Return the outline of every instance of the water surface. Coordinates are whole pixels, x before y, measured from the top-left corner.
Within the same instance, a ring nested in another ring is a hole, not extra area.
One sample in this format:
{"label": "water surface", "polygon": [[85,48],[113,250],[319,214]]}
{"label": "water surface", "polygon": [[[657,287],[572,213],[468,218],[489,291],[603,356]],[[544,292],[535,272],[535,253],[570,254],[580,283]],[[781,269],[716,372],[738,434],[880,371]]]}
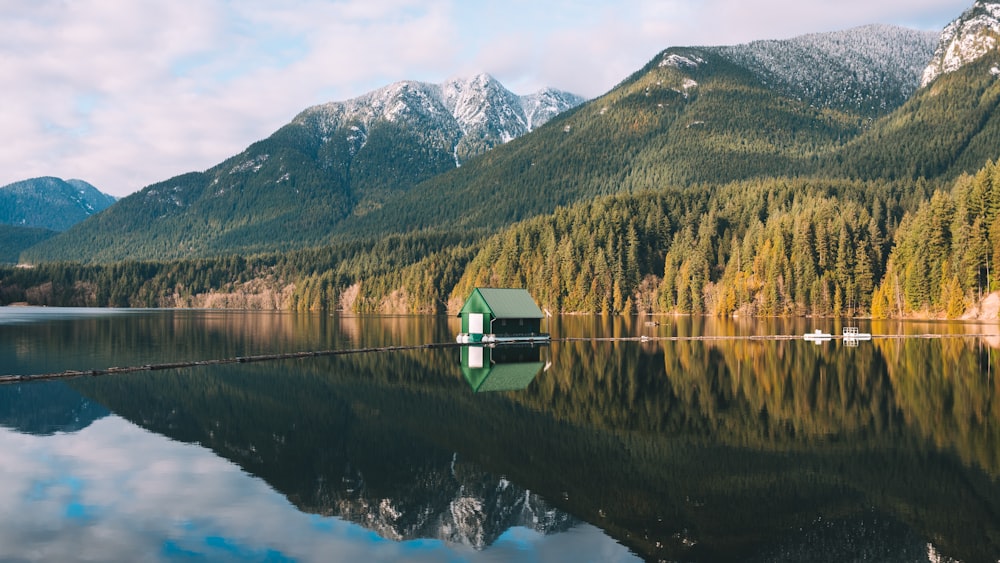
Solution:
{"label": "water surface", "polygon": [[[751,340],[615,342],[574,341],[518,350],[451,348],[215,366],[0,386],[1,544],[5,560],[213,560],[614,561],[639,560],[730,561],[996,561],[1000,556],[1000,407],[995,373],[998,354],[983,337],[967,336],[941,339],[878,339],[858,344]],[[312,350],[327,350],[451,341],[458,329],[457,319],[440,317],[339,317],[285,313],[0,309],[0,373],[26,374]],[[562,317],[548,321],[554,337],[802,334],[817,327],[838,334],[840,324],[823,321],[738,321],[713,319]],[[938,323],[861,324],[874,334],[990,333],[994,327]]]}

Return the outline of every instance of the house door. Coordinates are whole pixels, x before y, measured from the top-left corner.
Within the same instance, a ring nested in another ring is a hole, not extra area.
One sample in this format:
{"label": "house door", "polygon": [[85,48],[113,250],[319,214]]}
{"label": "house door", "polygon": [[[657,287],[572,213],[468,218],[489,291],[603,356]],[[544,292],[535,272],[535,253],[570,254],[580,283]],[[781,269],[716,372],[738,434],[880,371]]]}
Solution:
{"label": "house door", "polygon": [[484,334],[484,315],[481,313],[469,313],[469,326],[468,330],[469,334]]}

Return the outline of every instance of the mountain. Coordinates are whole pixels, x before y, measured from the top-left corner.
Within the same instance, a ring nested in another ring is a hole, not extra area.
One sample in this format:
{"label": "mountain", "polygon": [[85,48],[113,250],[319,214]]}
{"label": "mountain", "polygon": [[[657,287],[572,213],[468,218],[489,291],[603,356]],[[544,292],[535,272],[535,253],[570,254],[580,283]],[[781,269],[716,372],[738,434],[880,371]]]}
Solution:
{"label": "mountain", "polygon": [[42,228],[57,231],[63,231],[112,205],[117,200],[112,196],[102,193],[90,184],[81,180],[64,180],[53,177],[43,177],[21,181],[0,187],[0,224]]}
{"label": "mountain", "polygon": [[123,200],[100,216],[32,249],[29,254],[34,260],[79,259],[82,244],[93,252],[84,259],[106,261],[130,258],[172,258],[291,249],[328,242],[328,233],[347,217],[368,214],[424,180],[453,169],[495,146],[534,130],[558,113],[584,101],[580,97],[548,88],[530,96],[516,96],[487,74],[467,80],[453,80],[440,86],[411,81],[397,83],[347,102],[331,103],[307,109],[271,136],[209,170],[182,175],[147,187]]}
{"label": "mountain", "polygon": [[[495,229],[528,217],[552,212],[556,207],[607,194],[703,184],[718,184],[754,178],[844,174],[840,154],[848,142],[866,134],[874,120],[886,119],[917,90],[922,69],[933,54],[934,44],[931,35],[889,26],[870,26],[842,32],[812,35],[790,40],[759,42],[733,47],[676,47],[665,50],[607,94],[557,118],[548,125],[456,170],[433,178],[387,203],[378,213],[346,219],[335,231],[343,235],[377,236],[387,230],[402,232],[448,226],[462,230]],[[895,169],[882,174],[901,175]]]}
{"label": "mountain", "polygon": [[[1000,2],[977,0],[973,6],[945,28],[941,35],[940,42],[932,60],[923,73],[921,85],[926,86],[939,76],[959,69],[996,49],[1000,32]],[[993,74],[1000,74],[999,69]]]}
{"label": "mountain", "polygon": [[582,97],[548,88],[528,96],[516,96],[488,74],[481,74],[469,79],[455,79],[439,85],[408,81],[397,83],[347,102],[331,103],[307,109],[292,122],[307,124],[321,131],[327,140],[338,132],[345,133],[358,152],[367,144],[372,129],[382,121],[411,123],[436,135],[437,149],[452,150],[456,166],[497,146],[521,136],[542,125],[558,114],[584,102]]}
{"label": "mountain", "polygon": [[[548,116],[580,100],[551,90],[528,98],[515,97],[486,75],[436,86],[413,82],[400,82],[354,100],[308,108],[274,135],[210,170],[181,176],[143,189],[92,220],[29,250],[24,257],[34,261],[80,259],[81,240],[91,252],[87,260],[158,259],[281,250],[325,244],[334,239],[370,238],[429,229],[481,232],[601,194],[704,182],[724,182],[752,177],[814,173],[825,157],[863,132],[872,118],[893,112],[917,86],[921,70],[934,49],[929,35],[887,26],[870,26],[844,32],[724,48],[674,48],[666,50],[608,94],[540,125]],[[785,67],[807,72],[805,81],[778,70]]]}
{"label": "mountain", "polygon": [[[473,285],[526,286],[546,305],[561,311],[804,315],[957,315],[996,286],[1000,244],[996,218],[1000,203],[995,161],[1000,140],[1000,52],[994,48],[919,87],[925,69],[937,65],[930,35],[886,26],[869,26],[841,32],[728,47],[675,47],[665,50],[602,97],[560,114],[538,129],[464,161],[456,138],[463,125],[445,126],[441,115],[478,115],[459,111],[461,96],[477,87],[432,87],[406,82],[356,105],[336,104],[308,109],[295,122],[214,169],[155,185],[77,227],[22,254],[29,260],[78,259],[101,261],[195,256],[197,260],[85,267],[41,263],[37,269],[4,270],[5,300],[51,304],[177,306],[214,303],[249,303],[248,296],[263,296],[269,307],[394,312],[442,312]],[[984,44],[994,34],[989,5],[977,4],[941,37],[941,54],[961,35],[963,44]],[[494,114],[492,134],[499,139],[518,122],[515,111]],[[255,257],[231,254],[261,250]],[[277,252],[312,245],[307,251]]]}
{"label": "mountain", "polygon": [[986,162],[997,158],[1000,140],[1000,53],[997,40],[1000,35],[1000,2],[980,1],[946,27],[942,34],[934,55],[922,73],[921,88],[895,112],[878,121],[836,154],[838,165],[832,168],[842,176],[867,178],[948,178],[979,170]]}

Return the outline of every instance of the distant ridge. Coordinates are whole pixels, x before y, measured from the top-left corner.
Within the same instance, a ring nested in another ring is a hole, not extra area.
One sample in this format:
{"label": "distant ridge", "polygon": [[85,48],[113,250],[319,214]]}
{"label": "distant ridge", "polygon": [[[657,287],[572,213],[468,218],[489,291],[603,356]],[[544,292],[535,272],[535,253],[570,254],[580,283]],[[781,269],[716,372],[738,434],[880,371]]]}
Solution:
{"label": "distant ridge", "polygon": [[0,224],[42,228],[57,231],[63,231],[110,206],[116,201],[114,197],[103,193],[87,182],[80,180],[64,180],[53,177],[42,177],[20,181],[0,187]]}

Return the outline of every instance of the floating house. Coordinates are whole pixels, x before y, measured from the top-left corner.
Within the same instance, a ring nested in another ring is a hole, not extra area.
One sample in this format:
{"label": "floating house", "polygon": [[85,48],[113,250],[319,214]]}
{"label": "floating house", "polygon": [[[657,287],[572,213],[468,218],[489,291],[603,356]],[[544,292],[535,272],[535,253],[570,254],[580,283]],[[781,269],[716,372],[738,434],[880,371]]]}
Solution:
{"label": "floating house", "polygon": [[544,316],[541,310],[526,290],[522,289],[496,288],[475,288],[457,315],[462,318],[462,331],[456,339],[460,342],[487,342],[549,340],[549,335],[541,332],[541,320]]}

